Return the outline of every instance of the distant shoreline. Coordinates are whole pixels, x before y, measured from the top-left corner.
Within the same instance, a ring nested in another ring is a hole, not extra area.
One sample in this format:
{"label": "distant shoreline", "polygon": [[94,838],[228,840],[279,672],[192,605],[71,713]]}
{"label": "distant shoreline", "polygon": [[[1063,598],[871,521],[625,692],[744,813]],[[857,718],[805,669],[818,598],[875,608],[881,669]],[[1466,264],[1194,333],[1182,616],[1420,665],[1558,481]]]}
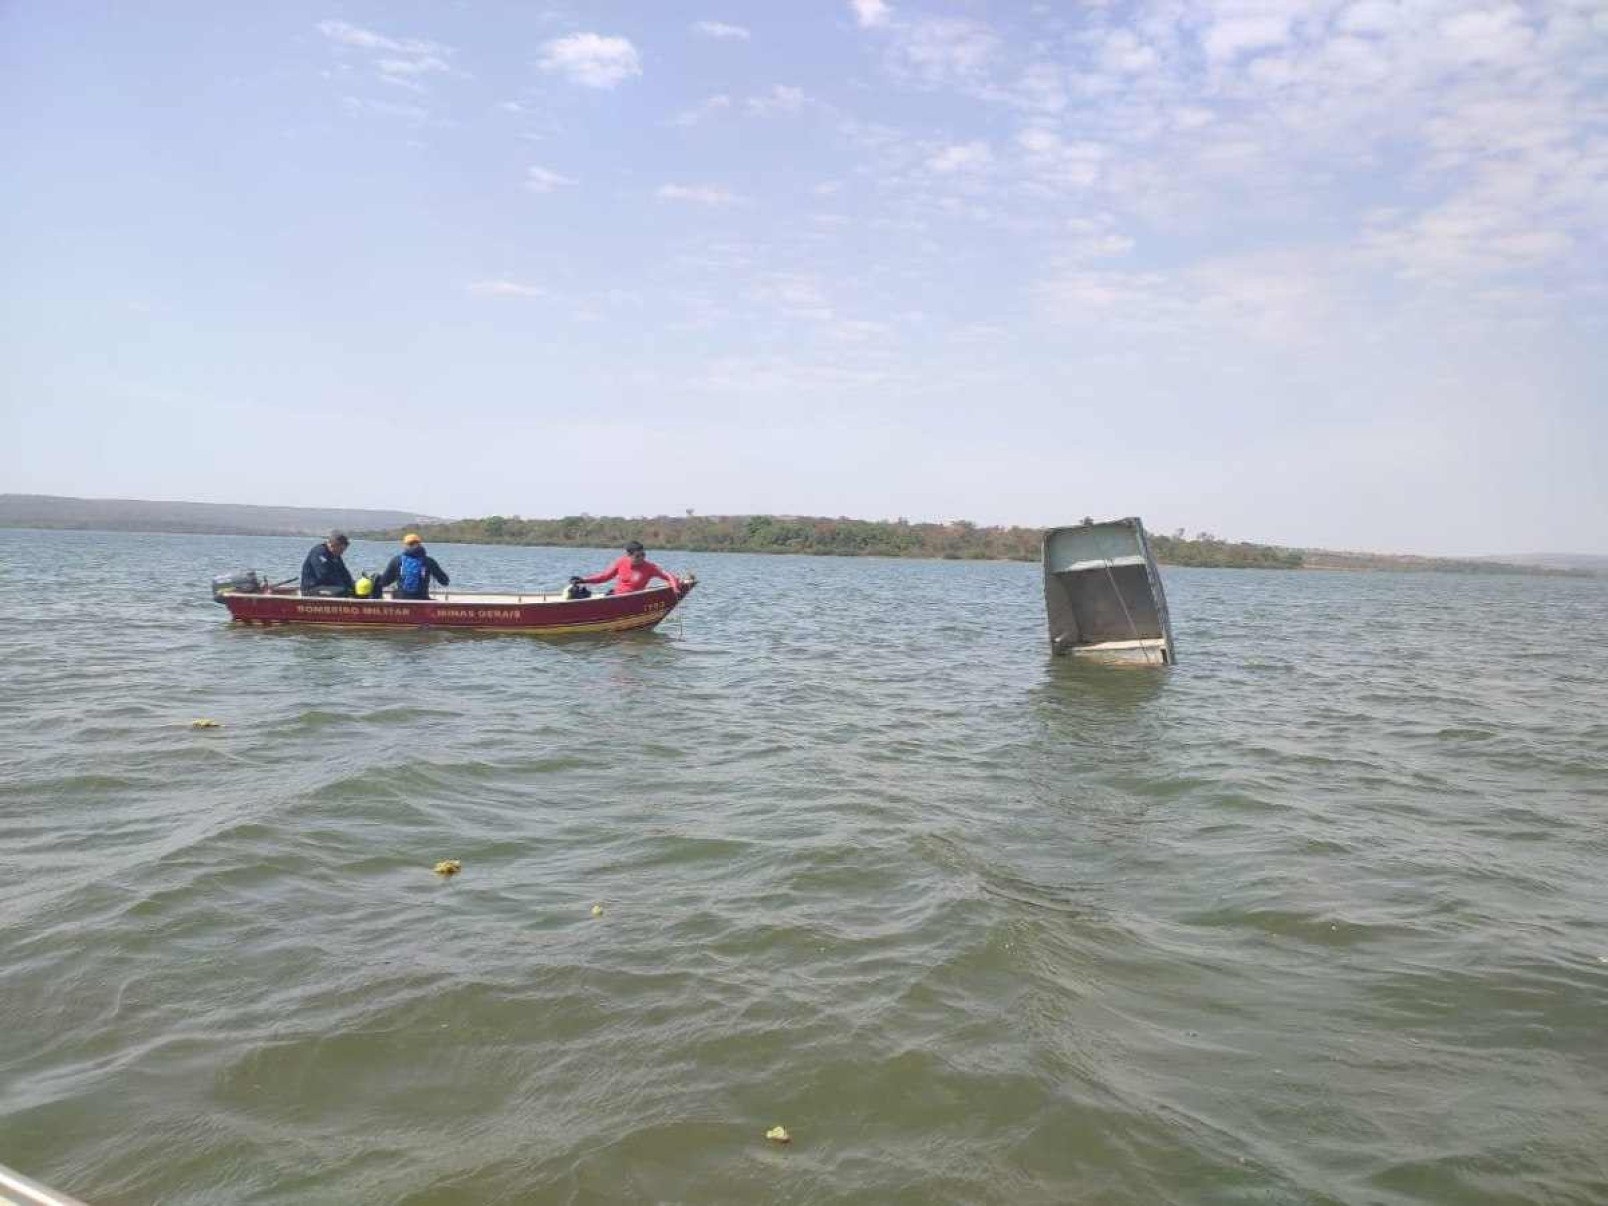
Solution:
{"label": "distant shoreline", "polygon": [[[0,495],[0,530],[49,532],[99,532],[110,535],[203,535],[315,539],[333,526],[346,527],[354,539],[391,540],[416,526],[432,545],[501,545],[525,548],[613,548],[637,538],[657,552],[814,556],[884,556],[896,560],[1037,562],[1042,529],[1034,527],[977,527],[972,524],[877,523],[863,519],[820,519],[791,516],[720,516],[703,519],[702,524],[724,524],[727,535],[737,521],[754,530],[745,546],[732,539],[696,541],[675,530],[691,521],[667,516],[651,519],[601,518],[505,519],[501,534],[486,532],[486,518],[451,521],[417,518],[370,528],[346,523],[310,523],[301,528],[189,523],[177,518],[161,524],[139,522],[151,516],[128,516],[123,523],[94,523],[87,518],[60,518],[56,523],[14,522],[2,506],[7,495]],[[1192,540],[1175,535],[1150,534],[1156,559],[1167,568],[1382,572],[1603,579],[1608,570],[1504,561],[1352,552],[1226,542],[1203,532]],[[860,547],[832,547],[842,540],[860,540]],[[190,508],[211,507],[211,503],[187,503]],[[904,540],[904,547],[885,543],[892,539]],[[756,541],[768,533],[774,544]]]}
{"label": "distant shoreline", "polygon": [[[838,556],[871,556],[939,560],[1039,561],[1044,528],[980,527],[964,520],[943,524],[800,516],[702,516],[635,518],[580,515],[551,520],[496,516],[431,525],[422,534],[435,543],[604,548],[618,547],[635,538],[654,550]],[[1596,577],[1594,570],[1532,565],[1477,558],[1441,558],[1283,547],[1225,540],[1205,531],[1190,539],[1179,529],[1171,534],[1149,533],[1152,551],[1160,564],[1179,567],[1292,570],[1321,569],[1538,576]],[[396,538],[402,532],[381,530],[364,533],[375,538]]]}
{"label": "distant shoreline", "polygon": [[351,531],[409,525],[427,525],[443,522],[437,518],[410,511],[351,508],[316,508],[125,499],[95,499],[33,494],[0,494],[0,528],[14,528],[174,534],[317,536],[335,528]]}

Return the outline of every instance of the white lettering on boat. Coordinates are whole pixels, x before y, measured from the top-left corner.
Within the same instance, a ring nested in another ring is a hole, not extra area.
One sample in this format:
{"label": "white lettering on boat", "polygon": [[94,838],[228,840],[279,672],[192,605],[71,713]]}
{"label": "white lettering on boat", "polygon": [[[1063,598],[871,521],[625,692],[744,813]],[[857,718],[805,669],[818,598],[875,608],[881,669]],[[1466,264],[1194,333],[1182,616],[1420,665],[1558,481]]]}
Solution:
{"label": "white lettering on boat", "polygon": [[294,609],[297,616],[337,619],[408,619],[428,623],[449,623],[465,621],[485,621],[518,620],[522,615],[520,608],[456,607],[446,609],[397,606],[346,604],[299,604]]}

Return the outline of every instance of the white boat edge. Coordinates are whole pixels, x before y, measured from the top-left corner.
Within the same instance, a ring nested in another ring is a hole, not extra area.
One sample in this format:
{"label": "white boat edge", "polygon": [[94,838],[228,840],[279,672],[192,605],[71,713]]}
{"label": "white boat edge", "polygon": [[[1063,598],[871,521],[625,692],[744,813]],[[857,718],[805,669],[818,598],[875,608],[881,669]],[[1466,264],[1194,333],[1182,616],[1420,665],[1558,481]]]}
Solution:
{"label": "white boat edge", "polygon": [[0,1165],[0,1206],[86,1206],[80,1200],[56,1192],[5,1166]]}

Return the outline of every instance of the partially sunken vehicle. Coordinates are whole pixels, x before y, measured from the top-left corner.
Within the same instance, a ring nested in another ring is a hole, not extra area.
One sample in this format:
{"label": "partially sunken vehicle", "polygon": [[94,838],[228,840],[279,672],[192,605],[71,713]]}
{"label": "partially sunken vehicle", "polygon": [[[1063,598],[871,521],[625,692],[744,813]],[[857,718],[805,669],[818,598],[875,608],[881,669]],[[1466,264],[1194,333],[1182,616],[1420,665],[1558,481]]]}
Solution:
{"label": "partially sunken vehicle", "polygon": [[1088,520],[1080,525],[1050,529],[1045,533],[1043,547],[1044,587],[1052,652],[1156,665],[1172,665],[1176,660],[1162,583],[1140,518],[1131,517],[1099,523]]}

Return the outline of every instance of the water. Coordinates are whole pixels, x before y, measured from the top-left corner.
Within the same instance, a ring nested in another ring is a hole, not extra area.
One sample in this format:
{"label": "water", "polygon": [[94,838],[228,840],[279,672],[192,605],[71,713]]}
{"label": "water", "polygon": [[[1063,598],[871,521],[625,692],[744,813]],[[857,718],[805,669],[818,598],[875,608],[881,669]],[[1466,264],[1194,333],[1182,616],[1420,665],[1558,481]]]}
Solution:
{"label": "water", "polygon": [[[205,595],[209,575],[247,564],[292,574],[308,540],[0,532],[0,1159],[96,1203],[835,1202],[884,1203],[1579,1203],[1608,1201],[1608,647],[1608,583],[1580,580],[1190,571],[1165,574],[1183,663],[1171,673],[1050,662],[1034,566],[664,554],[703,585],[657,634],[608,640],[235,630]],[[605,564],[605,553],[440,546],[456,586],[546,586]],[[389,549],[359,545],[348,562],[376,566]],[[464,862],[453,881],[430,871],[445,856]]]}

